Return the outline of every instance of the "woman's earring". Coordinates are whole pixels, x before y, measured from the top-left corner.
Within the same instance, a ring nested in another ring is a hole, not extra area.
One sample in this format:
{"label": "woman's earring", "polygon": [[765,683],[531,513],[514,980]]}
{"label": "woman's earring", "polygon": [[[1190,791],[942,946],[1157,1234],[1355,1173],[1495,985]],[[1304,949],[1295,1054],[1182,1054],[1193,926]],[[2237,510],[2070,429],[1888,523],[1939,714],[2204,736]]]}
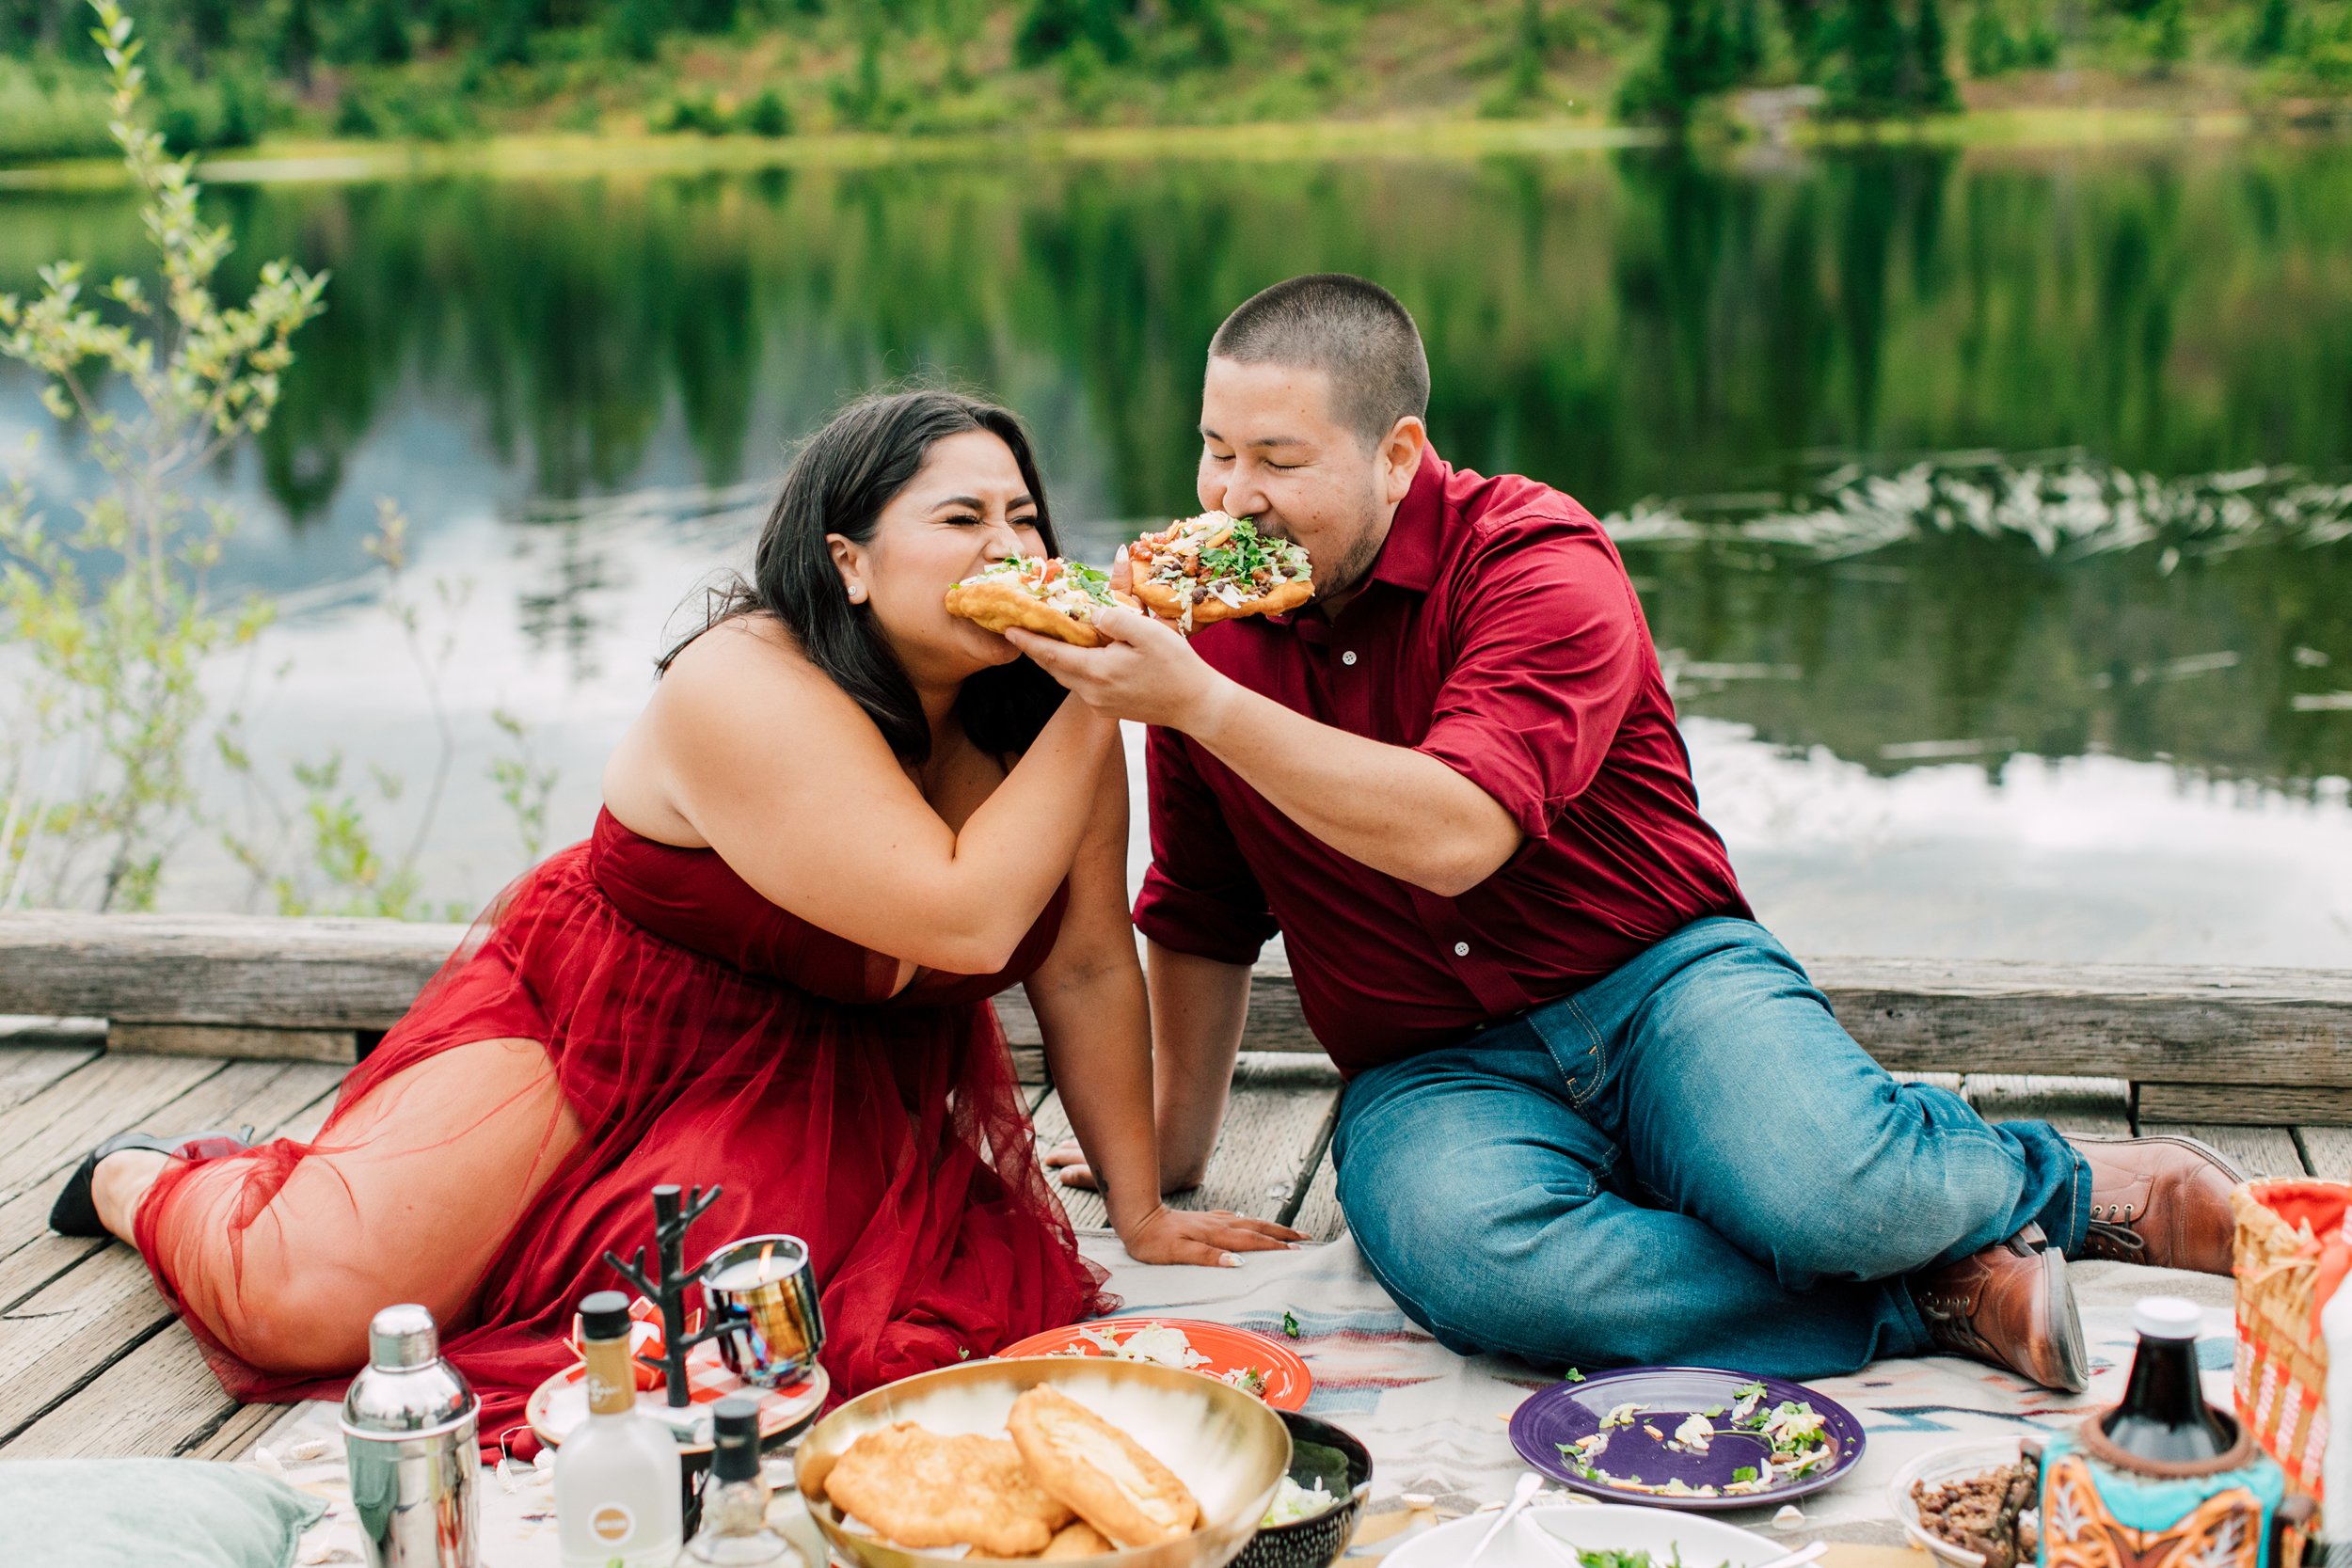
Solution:
{"label": "woman's earring", "polygon": [[848,589],[848,596],[851,603],[862,603],[866,596],[866,591],[861,584],[850,584]]}

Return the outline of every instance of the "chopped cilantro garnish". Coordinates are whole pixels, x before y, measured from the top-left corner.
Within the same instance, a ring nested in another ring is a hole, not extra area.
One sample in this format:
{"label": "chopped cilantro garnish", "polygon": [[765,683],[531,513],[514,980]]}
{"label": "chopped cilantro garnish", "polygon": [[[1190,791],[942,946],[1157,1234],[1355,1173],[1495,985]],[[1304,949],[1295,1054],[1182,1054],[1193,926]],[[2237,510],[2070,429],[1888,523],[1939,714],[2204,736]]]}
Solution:
{"label": "chopped cilantro garnish", "polygon": [[1751,1482],[1759,1479],[1759,1472],[1756,1466],[1740,1466],[1733,1472],[1732,1479],[1735,1483]]}
{"label": "chopped cilantro garnish", "polygon": [[1282,1314],[1281,1328],[1286,1337],[1295,1339],[1300,1337],[1300,1327],[1297,1320],[1293,1312],[1287,1310]]}
{"label": "chopped cilantro garnish", "polygon": [[1566,1370],[1565,1381],[1570,1384],[1577,1384],[1587,1380],[1579,1369],[1572,1367]]}

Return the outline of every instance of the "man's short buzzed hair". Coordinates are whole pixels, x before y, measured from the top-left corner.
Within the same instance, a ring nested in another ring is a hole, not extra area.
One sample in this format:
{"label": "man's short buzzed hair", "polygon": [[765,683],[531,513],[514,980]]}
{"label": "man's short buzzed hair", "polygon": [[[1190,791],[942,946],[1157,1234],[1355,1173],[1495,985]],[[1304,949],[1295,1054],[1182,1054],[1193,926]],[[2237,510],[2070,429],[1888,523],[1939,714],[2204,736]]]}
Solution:
{"label": "man's short buzzed hair", "polygon": [[1413,317],[1391,293],[1376,283],[1348,274],[1326,273],[1295,277],[1263,290],[1235,309],[1210,342],[1210,356],[1249,364],[1270,363],[1320,370],[1329,378],[1334,416],[1371,447],[1382,441],[1401,418],[1425,416],[1431,380],[1424,349]]}

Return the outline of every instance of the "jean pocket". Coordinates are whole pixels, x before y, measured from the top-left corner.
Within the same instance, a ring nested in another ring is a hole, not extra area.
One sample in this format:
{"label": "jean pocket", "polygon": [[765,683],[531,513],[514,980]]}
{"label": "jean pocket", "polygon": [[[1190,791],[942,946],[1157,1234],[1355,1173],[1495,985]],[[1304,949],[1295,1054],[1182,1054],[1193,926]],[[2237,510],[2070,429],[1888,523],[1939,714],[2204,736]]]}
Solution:
{"label": "jean pocket", "polygon": [[1581,1109],[1601,1091],[1608,1077],[1609,1054],[1603,1037],[1573,996],[1549,1004],[1528,1014],[1525,1020],[1549,1053],[1572,1104]]}

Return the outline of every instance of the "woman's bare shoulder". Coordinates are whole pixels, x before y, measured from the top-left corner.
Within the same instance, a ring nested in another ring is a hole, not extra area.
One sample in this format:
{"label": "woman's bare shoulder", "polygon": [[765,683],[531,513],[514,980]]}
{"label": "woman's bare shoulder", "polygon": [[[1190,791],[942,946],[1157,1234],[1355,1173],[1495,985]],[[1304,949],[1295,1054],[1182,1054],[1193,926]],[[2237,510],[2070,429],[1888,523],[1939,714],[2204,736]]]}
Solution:
{"label": "woman's bare shoulder", "polygon": [[788,629],[769,616],[745,614],[711,626],[678,652],[607,764],[604,778],[605,803],[625,825],[666,842],[680,842],[692,814],[690,800],[732,776],[738,787],[754,789],[789,778],[812,759],[854,757],[864,734],[880,739],[862,709],[809,659]]}

